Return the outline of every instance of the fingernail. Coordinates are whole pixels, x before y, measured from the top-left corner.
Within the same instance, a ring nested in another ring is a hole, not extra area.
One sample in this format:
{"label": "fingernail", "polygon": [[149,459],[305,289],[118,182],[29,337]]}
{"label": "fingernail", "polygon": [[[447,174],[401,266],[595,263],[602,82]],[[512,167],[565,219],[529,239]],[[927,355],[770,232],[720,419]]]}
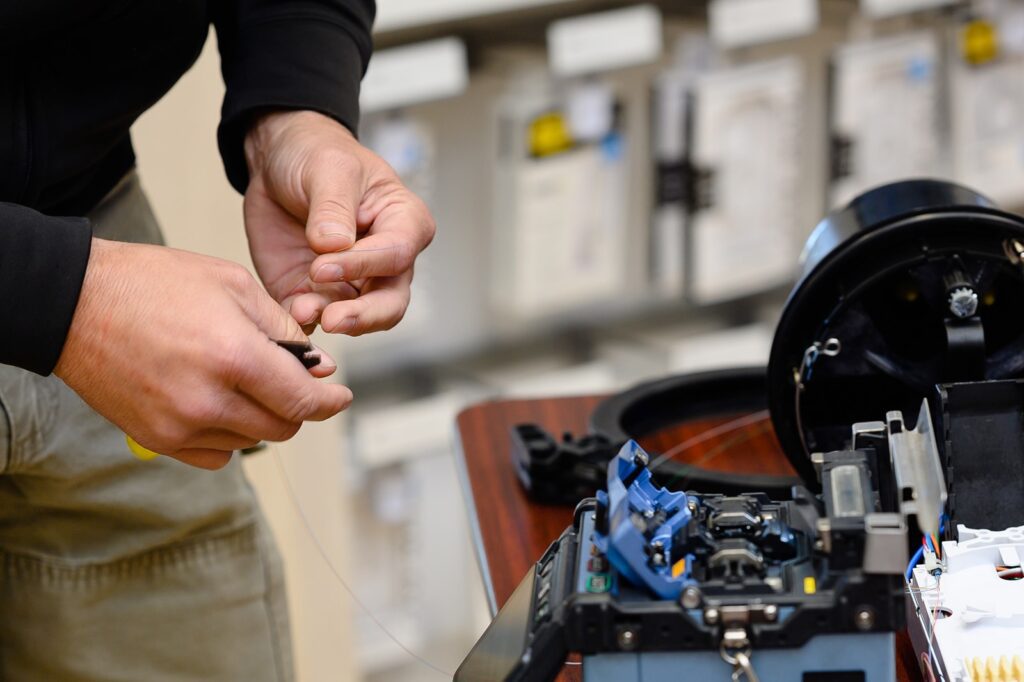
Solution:
{"label": "fingernail", "polygon": [[337,368],[337,364],[332,357],[321,348],[316,347],[320,354],[321,360],[321,368],[328,370],[333,370]]}
{"label": "fingernail", "polygon": [[343,274],[343,270],[341,266],[336,264],[324,264],[318,268],[314,275],[314,280],[318,282],[324,282],[337,281],[341,280]]}
{"label": "fingernail", "polygon": [[357,321],[355,317],[349,317],[344,319],[332,329],[332,333],[344,333],[352,330],[354,327]]}

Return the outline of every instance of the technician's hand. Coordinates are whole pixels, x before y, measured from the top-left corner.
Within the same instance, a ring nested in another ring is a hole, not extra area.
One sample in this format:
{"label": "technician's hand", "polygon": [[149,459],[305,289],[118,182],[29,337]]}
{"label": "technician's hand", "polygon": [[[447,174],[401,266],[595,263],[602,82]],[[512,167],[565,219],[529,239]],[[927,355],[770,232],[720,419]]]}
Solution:
{"label": "technician's hand", "polygon": [[424,204],[402,184],[392,169],[380,158],[358,143],[349,131],[334,120],[311,111],[269,113],[254,124],[244,144],[251,177],[245,196],[244,207],[246,230],[255,268],[268,290],[308,332],[319,321],[325,332],[355,335],[391,328],[401,320],[409,303],[414,259],[433,239],[435,224]]}
{"label": "technician's hand", "polygon": [[345,408],[351,401],[351,391],[342,385],[317,381],[337,369],[335,363],[323,353],[321,365],[307,371],[295,357],[272,340],[306,341],[300,328],[243,267],[226,261],[162,247],[118,243],[94,239],[80,299],[55,373],[97,411],[145,447],[196,466],[213,469],[226,465],[233,450],[248,447],[262,440],[281,441],[292,437],[305,420],[325,420]]}

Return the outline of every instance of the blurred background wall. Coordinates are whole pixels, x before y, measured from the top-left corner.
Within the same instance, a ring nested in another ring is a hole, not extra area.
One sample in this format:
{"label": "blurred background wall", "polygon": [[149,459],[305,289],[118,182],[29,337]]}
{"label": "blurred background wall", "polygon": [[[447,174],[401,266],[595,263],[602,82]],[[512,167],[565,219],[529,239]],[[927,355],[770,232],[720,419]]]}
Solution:
{"label": "blurred background wall", "polygon": [[[444,671],[453,670],[488,620],[458,478],[453,418],[465,404],[493,397],[609,392],[654,375],[765,362],[776,316],[797,275],[800,248],[821,215],[867,188],[906,176],[942,177],[966,183],[1010,209],[1024,209],[1024,0],[683,0],[636,3],[595,0],[379,0],[376,53],[364,85],[361,139],[384,157],[431,207],[439,224],[437,239],[418,264],[413,301],[405,322],[389,333],[332,341],[357,401],[344,419],[306,429],[279,451],[310,524],[337,568],[374,615],[373,620],[351,600],[318,553],[291,500],[271,452],[253,455],[247,465],[287,557],[301,680],[443,680],[404,648]],[[172,245],[247,262],[239,200],[224,180],[213,137],[222,89],[212,40],[196,67],[135,129],[142,177]]]}

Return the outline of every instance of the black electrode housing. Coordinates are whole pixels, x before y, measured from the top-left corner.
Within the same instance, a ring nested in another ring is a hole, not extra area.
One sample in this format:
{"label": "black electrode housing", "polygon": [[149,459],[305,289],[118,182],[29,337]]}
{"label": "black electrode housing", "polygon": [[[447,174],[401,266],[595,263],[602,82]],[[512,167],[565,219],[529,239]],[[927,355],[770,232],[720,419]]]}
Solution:
{"label": "black electrode housing", "polygon": [[934,396],[935,386],[945,382],[1024,378],[1024,218],[1001,211],[986,197],[956,184],[935,180],[908,180],[869,190],[826,218],[816,227],[802,255],[803,274],[789,297],[776,330],[768,370],[767,393],[772,420],[783,450],[808,486],[819,487],[809,453],[844,449],[850,442],[850,423],[880,420],[891,409],[914,415],[923,398]]}

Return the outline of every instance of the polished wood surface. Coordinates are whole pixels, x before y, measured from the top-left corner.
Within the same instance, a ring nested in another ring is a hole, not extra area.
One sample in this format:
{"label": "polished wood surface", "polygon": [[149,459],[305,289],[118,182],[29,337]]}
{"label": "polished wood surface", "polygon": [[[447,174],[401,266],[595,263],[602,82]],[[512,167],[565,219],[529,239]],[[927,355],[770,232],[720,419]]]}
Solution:
{"label": "polished wood surface", "polygon": [[[602,396],[485,402],[466,409],[457,417],[465,475],[475,516],[475,531],[493,609],[505,602],[529,568],[572,521],[572,507],[536,505],[525,494],[514,472],[510,455],[510,429],[520,423],[535,423],[556,434],[568,431],[578,435],[585,432],[590,411],[601,401]],[[794,473],[780,450],[766,414],[749,415],[724,415],[682,423],[642,439],[641,444],[652,452],[664,452],[670,447],[689,444],[675,456],[681,461],[724,471],[783,475]],[[901,682],[918,682],[921,677],[908,637],[902,632],[897,639],[897,679]],[[579,666],[567,666],[559,679],[567,682],[580,680]],[[714,427],[715,436],[705,436]]]}

